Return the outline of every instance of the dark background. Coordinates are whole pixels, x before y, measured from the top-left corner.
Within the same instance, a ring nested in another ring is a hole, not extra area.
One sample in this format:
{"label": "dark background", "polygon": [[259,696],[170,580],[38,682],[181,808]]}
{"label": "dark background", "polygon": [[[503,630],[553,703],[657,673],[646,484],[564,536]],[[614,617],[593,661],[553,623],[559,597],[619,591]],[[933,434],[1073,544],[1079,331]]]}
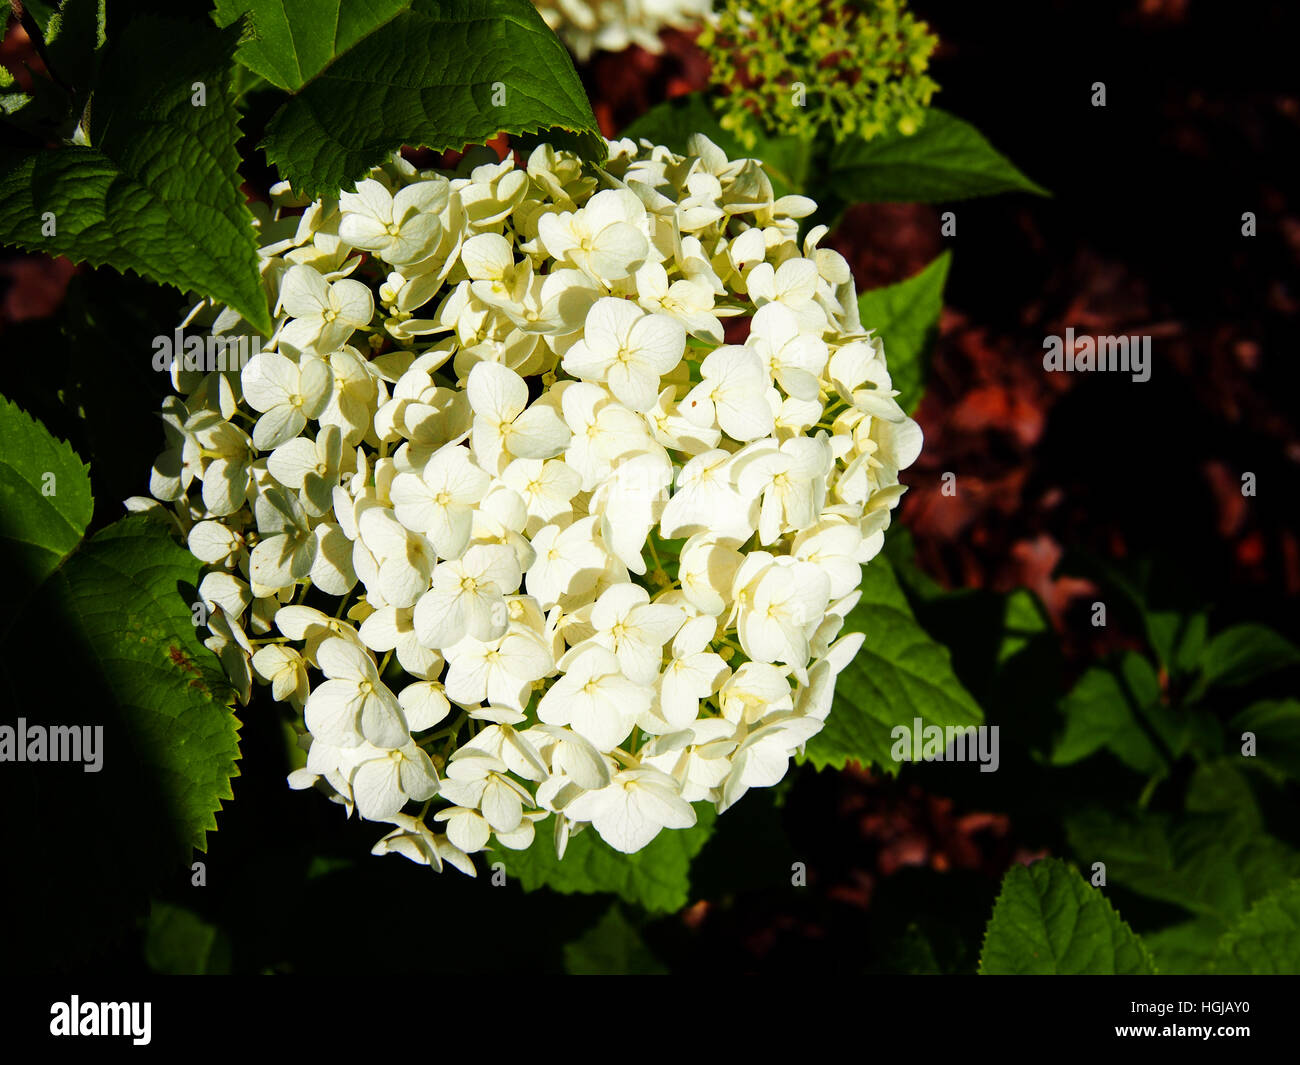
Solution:
{"label": "dark background", "polygon": [[[1300,103],[1294,56],[1300,25],[1296,4],[1165,0],[977,5],[916,1],[942,42],[931,71],[943,89],[934,102],[971,122],[1053,198],[1011,195],[953,205],[854,208],[833,242],[853,263],[860,290],[908,277],[948,246],[954,256],[928,394],[918,414],[927,440],[901,511],[923,569],[949,588],[1035,590],[1057,629],[1062,653],[1050,682],[1060,695],[1087,663],[1141,640],[1136,620],[1118,609],[1104,631],[1087,623],[1100,587],[1082,574],[1089,556],[1123,567],[1155,565],[1157,594],[1181,605],[1213,605],[1212,627],[1251,619],[1299,638],[1300,551],[1293,514],[1300,473],[1295,406],[1299,231],[1295,165]],[[894,780],[873,772],[795,770],[779,790],[752,793],[726,817],[693,870],[691,906],[645,923],[644,936],[663,961],[678,971],[784,969],[796,963],[847,971],[971,971],[1000,877],[1011,862],[1065,850],[1051,823],[1030,813],[1049,781],[1028,775],[1016,796],[978,776],[922,765]],[[368,854],[383,826],[359,825],[317,796],[288,791],[279,707],[259,697],[242,712],[242,771],[206,855],[208,887],[190,888],[187,870],[158,893],[221,928],[221,953],[235,972],[488,971],[522,965],[559,969],[561,947],[608,910],[610,899],[526,894]],[[105,271],[7,253],[0,260],[0,345],[5,393],[92,460],[97,528],[121,516],[120,499],[147,492],[147,470],[163,439],[155,412],[166,385],[148,366],[149,339],[178,319],[175,293]],[[670,33],[667,55],[599,56],[583,73],[608,134],[663,97],[703,86],[707,75],[687,36]],[[1070,326],[1081,332],[1153,336],[1153,374],[1144,384],[1116,374],[1044,374],[1042,338]],[[44,958],[51,967],[146,970],[143,930]],[[957,211],[957,237],[939,237],[938,213]],[[807,863],[808,887],[789,886],[793,861]],[[10,877],[40,855],[5,855]],[[1257,475],[1257,497],[1241,497],[1242,473]],[[1255,211],[1258,236],[1242,236],[1242,212]],[[957,474],[957,496],[940,495],[940,476]],[[1091,106],[1096,81],[1106,83],[1106,107]],[[263,172],[248,168],[253,193]]]}

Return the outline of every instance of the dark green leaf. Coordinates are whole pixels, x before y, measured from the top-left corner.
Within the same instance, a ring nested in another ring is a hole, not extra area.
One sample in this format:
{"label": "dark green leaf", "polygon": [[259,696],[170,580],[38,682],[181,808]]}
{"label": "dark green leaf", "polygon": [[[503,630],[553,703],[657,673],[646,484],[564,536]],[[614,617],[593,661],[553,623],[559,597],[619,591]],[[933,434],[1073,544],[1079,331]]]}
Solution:
{"label": "dark green leaf", "polygon": [[24,0],[22,6],[24,11],[33,21],[43,37],[48,31],[48,27],[57,10],[58,4],[49,0]]}
{"label": "dark green leaf", "polygon": [[64,0],[49,22],[45,34],[45,53],[55,74],[65,83],[76,86],[83,91],[88,88],[97,69],[100,53],[105,43],[106,0]]}
{"label": "dark green leaf", "polygon": [[1153,705],[1159,698],[1158,680],[1149,662],[1140,655],[1130,652],[1122,658],[1120,670],[1095,667],[1087,670],[1060,704],[1066,727],[1052,752],[1051,760],[1054,765],[1069,765],[1106,748],[1132,769],[1149,775],[1167,769],[1167,761],[1149,730],[1143,727],[1141,714],[1144,708]]}
{"label": "dark green leaf", "polygon": [[230,943],[224,932],[186,908],[154,901],[145,934],[144,954],[146,963],[154,973],[165,975],[205,975],[228,974],[230,970]]}
{"label": "dark green leaf", "polygon": [[927,202],[948,201],[1015,191],[1047,195],[1046,191],[1023,175],[971,125],[939,109],[930,109],[920,129],[910,137],[893,130],[867,141],[855,138],[836,143],[830,157],[830,187],[847,202]]}
{"label": "dark green leaf", "polygon": [[[529,133],[554,127],[582,134],[587,155],[603,159],[605,148],[587,98],[567,52],[528,0],[412,0],[409,7],[366,36],[358,36],[362,20],[351,23],[346,38],[356,43],[309,79],[271,120],[264,144],[268,157],[299,192],[313,196],[330,194],[359,178],[403,144],[443,150],[484,142],[500,132]],[[284,73],[295,60],[276,51],[275,70]],[[293,43],[301,40],[296,25],[304,15],[295,9],[291,14]],[[318,49],[305,63],[310,71],[321,56]],[[264,52],[279,46],[263,38]],[[498,92],[505,94],[502,106],[493,104]]]}
{"label": "dark green leaf", "polygon": [[1254,756],[1243,756],[1243,765],[1259,764],[1292,779],[1300,779],[1300,699],[1259,701],[1234,716],[1228,727],[1230,746],[1239,750],[1244,743],[1240,736],[1249,731],[1254,734]]}
{"label": "dark green leaf", "polygon": [[616,903],[601,917],[600,921],[579,938],[564,946],[565,971],[572,975],[599,975],[664,974],[668,970],[655,957],[645,944],[637,930],[627,919],[620,905]]}
{"label": "dark green leaf", "polygon": [[1015,866],[1008,872],[987,928],[980,963],[980,973],[994,975],[1076,975],[1153,974],[1156,970],[1148,951],[1099,890],[1090,886],[1072,869],[1057,859],[1044,859],[1027,866]]}
{"label": "dark green leaf", "polygon": [[1206,971],[1210,965],[1223,929],[1223,923],[1212,918],[1199,918],[1153,932],[1143,932],[1142,940],[1152,956],[1160,974],[1198,974]]}
{"label": "dark green leaf", "polygon": [[304,0],[217,0],[213,15],[217,24],[224,28],[247,16],[252,33],[240,47],[236,57],[240,63],[280,88],[291,92],[299,90],[338,57],[411,6],[411,0]]}
{"label": "dark green leaf", "polygon": [[893,385],[899,392],[898,402],[910,415],[920,402],[943,301],[943,291],[951,260],[951,253],[946,251],[918,274],[900,283],[862,293],[858,301],[862,325],[883,338],[885,355]]}
{"label": "dark green leaf", "polygon": [[1231,627],[1217,634],[1205,648],[1200,657],[1202,685],[1208,687],[1218,686],[1227,687],[1244,685],[1260,677],[1295,665],[1300,662],[1300,651],[1284,637],[1266,626],[1258,624],[1244,624]]}
{"label": "dark green leaf", "polygon": [[1300,974],[1300,879],[1295,881],[1260,900],[1229,929],[1218,943],[1212,965],[1213,972],[1256,975],[1283,974],[1293,975]]}
{"label": "dark green leaf", "polygon": [[204,849],[222,801],[231,798],[239,748],[229,688],[197,636],[190,605],[201,564],[156,521],[133,515],[85,540],[42,584],[0,647],[0,688],[13,716],[34,727],[72,726],[83,736],[99,737],[96,747],[62,763],[32,762],[6,766],[0,777],[0,848],[11,854],[40,854],[20,883],[11,883],[31,924],[16,931],[17,951],[48,961],[85,947],[87,939],[109,934],[142,905],[151,887],[166,876],[187,876],[194,848]]}
{"label": "dark green leaf", "polygon": [[501,849],[493,854],[493,861],[503,861],[509,874],[517,877],[526,892],[546,887],[564,894],[590,894],[608,892],[651,911],[671,912],[681,908],[689,902],[690,863],[710,836],[715,818],[714,808],[708,803],[697,804],[698,825],[688,830],[663,830],[649,845],[634,854],[623,854],[606,845],[591,827],[570,839],[563,860],[557,858],[550,833],[539,834],[532,845],[524,852]]}
{"label": "dark green leaf", "polygon": [[78,544],[91,519],[93,507],[88,469],[68,444],[51,436],[37,421],[0,396],[0,438],[6,442],[0,461],[0,551],[8,562],[7,577],[13,602],[20,603],[55,570]]}
{"label": "dark green leaf", "polygon": [[1007,595],[1004,619],[1004,633],[997,655],[998,664],[1003,665],[1029,646],[1034,640],[1051,633],[1050,622],[1042,605],[1034,593],[1024,588],[1017,588]]}
{"label": "dark green leaf", "polygon": [[1126,820],[1101,811],[1088,811],[1066,821],[1071,847],[1082,863],[1105,862],[1109,884],[1181,907],[1194,914],[1225,921],[1242,912],[1254,900],[1300,875],[1300,855],[1277,839],[1252,827],[1250,814],[1194,814],[1179,819],[1163,814],[1149,814]]}
{"label": "dark green leaf", "polygon": [[[199,292],[232,305],[256,327],[269,335],[271,324],[266,296],[261,285],[252,216],[238,187],[237,113],[228,95],[229,67],[238,32],[196,29],[189,23],[142,18],[131,22],[110,47],[93,103],[89,146],[79,145],[0,159],[0,241],[30,250],[135,271],[157,282]],[[195,82],[206,86],[206,107],[192,104]]]}
{"label": "dark green leaf", "polygon": [[911,733],[917,718],[926,726],[961,727],[980,725],[983,712],[954,676],[948,650],[930,638],[917,623],[888,561],[880,555],[864,568],[861,601],[847,617],[844,631],[865,633],[865,645],[837,679],[835,700],[824,729],[807,742],[806,757],[818,768],[842,768],[849,761],[883,766],[888,772],[897,773],[900,765],[891,755],[897,740],[890,733],[900,725]]}

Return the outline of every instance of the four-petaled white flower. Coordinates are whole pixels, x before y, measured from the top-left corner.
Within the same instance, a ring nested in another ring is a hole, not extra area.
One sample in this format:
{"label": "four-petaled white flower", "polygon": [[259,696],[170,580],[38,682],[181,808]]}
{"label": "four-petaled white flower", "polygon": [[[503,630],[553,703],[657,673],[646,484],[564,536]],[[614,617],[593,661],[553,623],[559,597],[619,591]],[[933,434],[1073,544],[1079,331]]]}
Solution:
{"label": "four-petaled white flower", "polygon": [[606,788],[581,795],[566,807],[567,816],[589,820],[602,839],[617,851],[633,853],[645,847],[665,828],[683,829],[694,826],[698,818],[692,806],[681,797],[679,785],[673,778],[657,769],[646,767],[618,772]]}
{"label": "four-petaled white flower", "polygon": [[744,442],[767,436],[774,428],[774,417],[767,395],[772,383],[758,354],[751,348],[729,345],[714,349],[700,365],[701,382],[692,389],[681,403],[681,411],[690,420],[700,426],[717,426],[732,439]]}
{"label": "four-petaled white flower", "polygon": [[472,530],[474,507],[483,497],[491,482],[490,476],[474,463],[469,453],[463,447],[449,446],[434,453],[420,473],[400,473],[393,479],[391,494],[397,519],[407,528],[417,530],[427,536],[441,558],[457,558],[464,550]]}
{"label": "four-petaled white flower", "polygon": [[496,363],[478,363],[470,373],[467,384],[468,399],[475,416],[471,436],[475,455],[482,468],[498,475],[511,458],[546,459],[562,453],[568,444],[571,434],[555,407],[538,403],[528,406],[528,388],[522,377],[511,369]]}
{"label": "four-petaled white flower", "polygon": [[356,183],[354,192],[340,192],[339,203],[342,215],[339,225],[340,238],[355,247],[370,251],[393,265],[409,264],[429,256],[436,247],[443,234],[439,215],[447,204],[449,189],[447,179],[435,178],[405,186],[394,195],[379,181],[368,179]]}
{"label": "four-petaled white flower", "polygon": [[440,563],[433,574],[431,588],[421,596],[415,607],[414,627],[420,642],[427,647],[444,647],[467,634],[483,642],[502,636],[508,626],[509,614],[504,597],[517,589],[522,578],[517,557],[511,547],[479,544],[469,547],[461,558]]}
{"label": "four-petaled white flower", "polygon": [[298,364],[278,352],[263,351],[254,356],[242,370],[242,384],[245,400],[262,415],[255,424],[252,438],[255,446],[262,450],[275,448],[297,437],[306,426],[309,418],[315,418],[323,412],[331,397],[332,373],[326,360],[315,357],[303,357]]}
{"label": "four-petaled white flower", "polygon": [[358,281],[344,278],[330,283],[310,265],[295,265],[287,271],[281,283],[280,306],[292,319],[280,330],[279,340],[300,350],[314,347],[318,352],[331,352],[341,347],[356,330],[368,326],[374,313],[373,295],[368,287]]}
{"label": "four-petaled white flower", "polygon": [[305,712],[308,728],[325,743],[342,748],[357,747],[364,741],[384,749],[396,749],[405,746],[411,736],[397,698],[383,683],[371,657],[354,643],[338,638],[324,640],[317,651],[317,664],[328,679],[313,690],[307,701]]}
{"label": "four-petaled white flower", "polygon": [[567,725],[585,737],[600,751],[613,750],[630,734],[638,717],[650,704],[651,688],[632,681],[621,671],[619,659],[613,652],[597,644],[576,648],[576,653],[566,662],[565,671],[540,700],[536,711],[540,720],[551,725]]}
{"label": "four-petaled white flower", "polygon": [[628,276],[639,266],[649,252],[649,243],[642,228],[645,223],[645,208],[633,192],[626,189],[608,189],[595,194],[579,211],[542,215],[538,221],[539,236],[549,253],[558,260],[570,263],[599,283],[619,280]]}
{"label": "four-petaled white flower", "polygon": [[619,401],[634,411],[644,412],[654,405],[659,389],[660,378],[680,362],[685,346],[685,330],[680,322],[664,314],[647,314],[624,299],[605,298],[596,302],[587,315],[583,338],[569,348],[562,361],[563,370],[579,379],[606,384]]}

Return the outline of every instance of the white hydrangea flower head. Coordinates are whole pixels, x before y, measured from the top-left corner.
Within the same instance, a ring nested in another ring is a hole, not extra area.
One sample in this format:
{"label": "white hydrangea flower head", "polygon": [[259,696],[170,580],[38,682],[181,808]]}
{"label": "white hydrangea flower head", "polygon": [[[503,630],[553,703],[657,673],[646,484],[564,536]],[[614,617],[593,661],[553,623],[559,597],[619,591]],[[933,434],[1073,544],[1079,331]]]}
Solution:
{"label": "white hydrangea flower head", "polygon": [[586,61],[596,51],[618,52],[636,44],[655,55],[663,51],[659,33],[666,28],[690,30],[702,24],[710,13],[712,0],[532,0],[546,22],[580,61]]}
{"label": "white hydrangea flower head", "polygon": [[[289,786],[321,790],[359,817],[388,826],[374,850],[473,875],[475,853],[532,846],[540,825],[561,852],[573,833],[590,830],[624,853],[695,823],[697,802],[728,809],[750,789],[775,785],[831,712],[835,681],[863,640],[840,631],[903,490],[898,475],[918,457],[922,433],[897,404],[880,340],[861,328],[848,264],[797,226],[816,206],[802,197],[777,198],[759,162],[731,159],[698,135],[683,156],[647,143],[613,142],[603,169],[543,144],[522,163],[472,151],[451,171],[420,171],[396,156],[337,198],[306,205],[280,187],[262,255],[276,330],[242,369],[179,373],[162,412],[166,442],[149,479],[154,501],[130,501],[169,515],[205,568],[198,592],[210,611],[207,638],[244,703],[259,683],[295,722],[307,758]],[[200,306],[188,320],[229,336],[247,328],[231,309]]]}

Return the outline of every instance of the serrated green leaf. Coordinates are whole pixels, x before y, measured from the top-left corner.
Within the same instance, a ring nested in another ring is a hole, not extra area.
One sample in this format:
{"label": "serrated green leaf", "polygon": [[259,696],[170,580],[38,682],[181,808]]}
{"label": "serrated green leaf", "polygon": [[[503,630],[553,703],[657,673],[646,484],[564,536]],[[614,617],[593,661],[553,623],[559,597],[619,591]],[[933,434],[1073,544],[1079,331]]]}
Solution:
{"label": "serrated green leaf", "polygon": [[57,11],[52,16],[45,31],[45,54],[54,72],[65,84],[74,85],[84,92],[93,78],[98,66],[99,55],[105,43],[106,0],[62,0]]}
{"label": "serrated green leaf", "polygon": [[1165,772],[1167,761],[1139,716],[1144,708],[1154,703],[1159,697],[1158,679],[1148,660],[1131,651],[1122,658],[1119,670],[1097,667],[1088,669],[1060,704],[1065,727],[1051,754],[1052,764],[1060,766],[1072,764],[1106,748],[1131,769],[1148,774]]}
{"label": "serrated green leaf", "polygon": [[1067,819],[1066,828],[1071,847],[1082,863],[1106,862],[1108,884],[1182,907],[1191,913],[1225,922],[1243,911],[1253,901],[1300,875],[1300,855],[1277,839],[1253,827],[1250,818],[1233,814],[1197,814],[1180,817],[1150,813],[1126,819],[1097,809]]}
{"label": "serrated green leaf", "polygon": [[896,774],[900,765],[891,755],[895,742],[890,732],[899,725],[912,731],[915,719],[922,719],[923,726],[960,727],[980,725],[983,712],[954,675],[948,650],[930,638],[917,623],[888,561],[879,555],[864,568],[861,601],[847,617],[844,632],[863,632],[867,639],[858,654],[837,678],[835,700],[824,729],[807,742],[806,757],[816,768],[842,768],[849,761],[881,766]]}
{"label": "serrated green leaf", "polygon": [[1223,930],[1223,923],[1213,918],[1199,918],[1152,932],[1144,932],[1141,939],[1153,958],[1161,975],[1204,973],[1210,965]]}
{"label": "serrated green leaf", "polygon": [[[87,540],[79,539],[90,514],[89,484],[78,456],[6,401],[0,399],[0,431],[18,446],[0,467],[5,535],[0,541],[0,562],[10,574],[21,569],[45,576],[24,603],[12,602],[0,648],[0,697],[10,750],[0,780],[0,853],[41,856],[26,865],[23,877],[6,885],[27,921],[12,937],[13,953],[33,964],[65,963],[100,937],[110,936],[144,903],[151,884],[187,868],[194,847],[202,849],[223,800],[231,798],[239,751],[230,688],[196,634],[190,605],[202,565],[161,524],[142,516],[127,517]],[[57,727],[78,741],[57,761],[15,758],[19,740]],[[54,468],[56,491],[50,498],[38,493],[42,465]]]}
{"label": "serrated green leaf", "polygon": [[[409,8],[364,37],[309,79],[271,120],[264,143],[266,154],[297,191],[310,196],[328,195],[358,179],[402,145],[418,145],[441,151],[481,143],[501,132],[530,133],[554,127],[581,134],[584,151],[592,158],[604,158],[605,146],[584,91],[567,52],[528,0],[412,0]],[[504,104],[495,107],[493,97],[503,91]],[[288,61],[280,58],[276,69],[287,70]]]}
{"label": "serrated green leaf", "polygon": [[902,282],[863,293],[859,296],[858,305],[862,325],[883,338],[885,357],[894,388],[899,391],[898,402],[910,415],[920,402],[943,301],[943,291],[951,261],[951,253],[946,251],[915,276]]}
{"label": "serrated green leaf", "polygon": [[43,37],[48,31],[48,25],[57,10],[57,4],[48,0],[24,0],[23,9],[26,14],[31,17]]}
{"label": "serrated green leaf", "polygon": [[615,903],[597,923],[580,937],[564,946],[565,971],[571,975],[657,975],[666,973],[667,969],[647,947],[636,928],[627,919],[620,905]]}
{"label": "serrated green leaf", "polygon": [[9,562],[6,576],[14,602],[20,603],[54,571],[80,542],[94,510],[88,469],[68,444],[51,436],[39,422],[0,396],[0,437],[6,444],[0,459],[0,552]]}
{"label": "serrated green leaf", "polygon": [[[89,143],[0,158],[0,241],[30,250],[128,270],[183,291],[194,290],[235,307],[252,325],[268,334],[272,328],[266,296],[261,285],[253,218],[238,187],[237,112],[228,94],[230,61],[238,36],[237,30],[197,30],[191,23],[141,17],[129,23],[108,50],[93,101]],[[206,106],[193,105],[194,83],[206,86]]]}
{"label": "serrated green leaf", "polygon": [[1269,975],[1276,974],[1300,975],[1300,880],[1295,880],[1284,887],[1260,900],[1225,933],[1217,945],[1211,967],[1212,972],[1223,974]]}
{"label": "serrated green leaf", "polygon": [[1078,975],[1151,974],[1156,971],[1149,952],[1100,891],[1087,884],[1079,874],[1057,859],[1044,859],[1027,866],[1014,866],[1007,874],[987,928],[980,963],[980,973],[992,975]]}
{"label": "serrated green leaf", "polygon": [[689,902],[690,864],[711,834],[716,816],[711,803],[695,804],[698,820],[695,827],[683,830],[663,830],[648,846],[632,854],[623,854],[606,845],[591,827],[570,838],[563,860],[557,858],[550,833],[540,833],[529,848],[520,852],[504,849],[494,852],[493,861],[502,860],[509,874],[517,878],[526,892],[546,887],[563,894],[592,894],[608,892],[652,912],[671,912],[681,908]]}
{"label": "serrated green leaf", "polygon": [[730,159],[756,158],[761,160],[777,196],[806,191],[813,154],[813,142],[793,135],[770,136],[755,123],[749,127],[755,138],[753,147],[747,147],[730,131],[722,127],[705,92],[695,92],[663,101],[637,118],[620,135],[635,140],[645,139],[656,145],[662,145],[679,154],[685,154],[690,136],[696,133],[702,134],[721,149]]}
{"label": "serrated green leaf", "polygon": [[215,814],[224,800],[232,798],[230,780],[237,775],[238,723],[231,710],[229,687],[197,635],[190,604],[181,591],[197,583],[201,565],[161,524],[137,515],[125,517],[87,540],[43,586],[40,593],[65,620],[56,630],[80,646],[85,661],[105,682],[131,731],[113,738],[132,751],[142,765],[157,773],[179,839],[200,850],[206,849],[206,832],[216,828]]}
{"label": "serrated green leaf", "polygon": [[235,54],[239,62],[278,87],[291,92],[296,91],[319,74],[332,61],[411,6],[411,0],[293,0],[217,0],[213,14],[214,20],[223,29],[248,16],[251,33]]}
{"label": "serrated green leaf", "polygon": [[1260,677],[1300,663],[1300,651],[1291,642],[1269,627],[1258,624],[1243,624],[1231,627],[1217,634],[1205,647],[1200,656],[1201,675],[1200,682],[1203,687],[1228,687],[1244,685]]}
{"label": "serrated green leaf", "polygon": [[939,109],[929,109],[920,130],[908,137],[894,130],[867,141],[856,137],[836,143],[830,154],[830,187],[847,202],[941,202],[1014,191],[1046,195],[1046,191],[1029,179],[995,149],[973,126]]}

